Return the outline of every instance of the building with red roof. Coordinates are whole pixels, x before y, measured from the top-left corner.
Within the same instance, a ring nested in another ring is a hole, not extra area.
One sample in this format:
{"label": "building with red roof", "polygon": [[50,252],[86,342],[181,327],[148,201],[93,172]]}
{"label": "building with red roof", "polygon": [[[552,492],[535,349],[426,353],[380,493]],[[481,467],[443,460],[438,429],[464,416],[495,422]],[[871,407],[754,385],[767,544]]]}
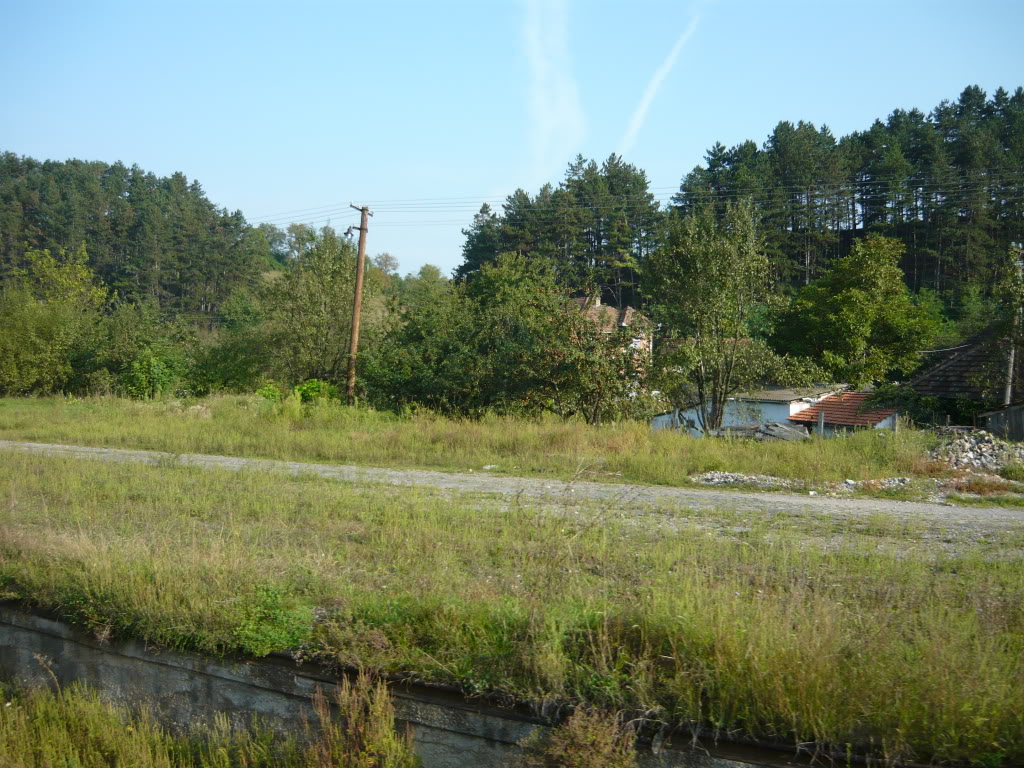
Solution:
{"label": "building with red roof", "polygon": [[877,409],[865,410],[864,406],[871,394],[867,392],[841,392],[826,397],[809,407],[789,416],[789,421],[802,425],[813,431],[818,430],[820,424],[824,425],[823,435],[827,436],[857,428],[871,428],[875,429],[894,428],[896,424],[897,413],[896,409]]}

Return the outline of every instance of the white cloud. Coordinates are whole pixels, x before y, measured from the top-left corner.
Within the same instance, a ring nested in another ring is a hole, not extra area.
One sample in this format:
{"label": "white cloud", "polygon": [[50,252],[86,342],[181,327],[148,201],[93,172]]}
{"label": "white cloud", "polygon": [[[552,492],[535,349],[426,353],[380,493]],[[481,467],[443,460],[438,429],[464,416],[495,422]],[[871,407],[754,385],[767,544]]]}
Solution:
{"label": "white cloud", "polygon": [[632,149],[639,133],[645,123],[648,111],[663,83],[673,68],[682,50],[696,29],[700,17],[695,14],[686,28],[679,37],[671,50],[651,78],[637,107],[632,114],[625,134],[620,142],[618,154],[624,155]]}
{"label": "white cloud", "polygon": [[533,183],[549,180],[580,151],[586,130],[586,119],[572,71],[568,47],[568,9],[566,0],[526,0],[526,11],[523,31],[525,48],[530,74],[529,89],[529,113],[531,121],[531,154]]}

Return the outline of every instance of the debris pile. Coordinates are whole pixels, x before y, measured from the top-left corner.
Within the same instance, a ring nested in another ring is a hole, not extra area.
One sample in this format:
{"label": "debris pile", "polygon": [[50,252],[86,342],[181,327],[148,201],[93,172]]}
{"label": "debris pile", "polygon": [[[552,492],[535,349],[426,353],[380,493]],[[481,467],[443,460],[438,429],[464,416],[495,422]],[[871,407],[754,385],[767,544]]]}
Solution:
{"label": "debris pile", "polygon": [[732,437],[752,439],[759,441],[799,441],[809,439],[809,433],[805,427],[777,422],[766,422],[743,425],[735,425],[708,432],[707,434],[716,437]]}
{"label": "debris pile", "polygon": [[804,486],[801,482],[768,475],[735,473],[716,471],[710,471],[691,477],[693,481],[702,485],[719,486],[734,486],[738,485],[766,489],[788,489]]}
{"label": "debris pile", "polygon": [[833,483],[829,486],[832,491],[845,492],[852,492],[860,490],[896,490],[909,487],[912,482],[911,477],[891,477],[878,480],[870,480],[858,481],[850,479],[846,479],[841,483]]}
{"label": "debris pile", "polygon": [[1024,444],[1011,444],[997,438],[988,432],[981,430],[958,435],[931,453],[931,458],[945,461],[952,469],[980,469],[990,472],[997,472],[1008,464],[1024,463]]}

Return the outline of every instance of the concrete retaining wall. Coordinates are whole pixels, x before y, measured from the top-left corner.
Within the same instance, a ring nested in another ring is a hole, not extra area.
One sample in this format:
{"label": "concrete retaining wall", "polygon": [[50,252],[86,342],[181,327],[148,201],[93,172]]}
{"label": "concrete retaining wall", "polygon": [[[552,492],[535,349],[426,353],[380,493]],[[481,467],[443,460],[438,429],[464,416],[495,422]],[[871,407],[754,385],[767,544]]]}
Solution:
{"label": "concrete retaining wall", "polygon": [[[287,659],[213,659],[193,654],[147,648],[141,641],[121,640],[103,643],[88,633],[55,620],[23,612],[18,607],[0,604],[0,676],[30,684],[49,681],[49,674],[37,657],[45,658],[62,685],[79,680],[102,691],[108,698],[135,706],[150,706],[163,723],[181,726],[197,719],[210,719],[214,713],[226,713],[238,723],[256,716],[279,730],[302,730],[304,719],[315,722],[309,698],[318,686],[330,694],[334,680],[314,665],[298,665]],[[480,704],[451,693],[422,686],[394,685],[392,691],[398,720],[412,727],[417,751],[428,768],[507,768],[515,763],[518,742],[542,724],[526,712]],[[799,765],[740,747],[713,755],[703,750],[662,749],[658,755],[641,754],[643,768],[776,768]]]}

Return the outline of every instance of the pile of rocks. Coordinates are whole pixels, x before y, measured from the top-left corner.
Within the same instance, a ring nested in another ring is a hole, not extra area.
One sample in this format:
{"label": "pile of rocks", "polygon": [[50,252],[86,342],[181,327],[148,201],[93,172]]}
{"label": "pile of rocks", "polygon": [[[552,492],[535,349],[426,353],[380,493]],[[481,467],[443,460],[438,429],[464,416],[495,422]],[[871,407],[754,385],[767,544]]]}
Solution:
{"label": "pile of rocks", "polygon": [[984,430],[957,435],[930,454],[932,458],[944,461],[953,469],[979,469],[991,472],[997,472],[1009,463],[1024,463],[1024,444],[1011,444],[997,438]]}
{"label": "pile of rocks", "polygon": [[891,477],[878,480],[873,480],[859,481],[848,479],[840,483],[833,483],[829,486],[832,491],[847,492],[851,492],[865,489],[874,490],[895,490],[909,487],[912,481],[911,477]]}
{"label": "pile of rocks", "polygon": [[722,486],[738,485],[768,489],[773,489],[801,487],[803,483],[773,476],[756,474],[745,474],[715,471],[709,471],[691,478],[694,482],[705,485]]}

